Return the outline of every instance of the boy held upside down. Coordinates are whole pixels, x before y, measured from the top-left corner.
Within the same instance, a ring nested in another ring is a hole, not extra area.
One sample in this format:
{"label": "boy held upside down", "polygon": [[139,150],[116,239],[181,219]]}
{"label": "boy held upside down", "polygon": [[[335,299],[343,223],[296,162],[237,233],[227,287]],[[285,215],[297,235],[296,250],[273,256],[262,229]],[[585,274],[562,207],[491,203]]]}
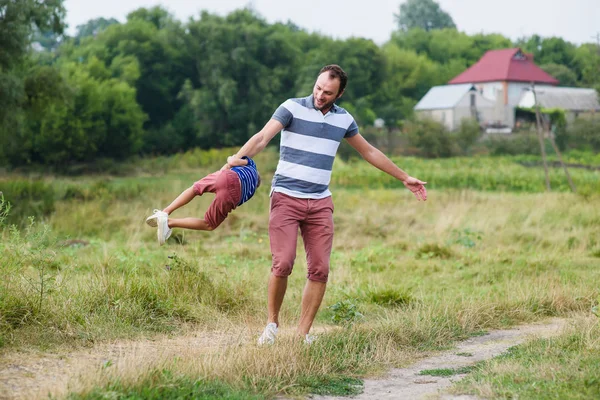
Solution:
{"label": "boy held upside down", "polygon": [[[185,190],[168,206],[162,210],[155,209],[154,214],[146,219],[146,223],[152,227],[157,227],[157,236],[159,244],[163,245],[170,236],[173,228],[180,228],[211,231],[217,228],[226,218],[228,214],[238,206],[249,200],[254,194],[261,182],[255,163],[251,158],[247,157],[238,158],[230,157],[227,164],[220,170],[208,175],[195,183],[189,188]],[[196,196],[201,196],[207,192],[215,193],[215,197],[208,209],[203,219],[190,217],[186,218],[169,218],[170,213],[187,204]]]}

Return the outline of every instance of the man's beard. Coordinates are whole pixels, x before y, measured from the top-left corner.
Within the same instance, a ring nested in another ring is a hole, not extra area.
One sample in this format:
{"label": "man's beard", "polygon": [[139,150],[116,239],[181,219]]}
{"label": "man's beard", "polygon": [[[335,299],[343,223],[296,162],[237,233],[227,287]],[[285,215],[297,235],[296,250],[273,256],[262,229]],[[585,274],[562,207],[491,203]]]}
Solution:
{"label": "man's beard", "polygon": [[316,99],[313,99],[313,105],[317,110],[321,111],[325,109],[327,109],[333,106],[333,105],[337,99],[335,99],[332,101],[328,103],[324,103],[323,105],[319,107],[316,103]]}

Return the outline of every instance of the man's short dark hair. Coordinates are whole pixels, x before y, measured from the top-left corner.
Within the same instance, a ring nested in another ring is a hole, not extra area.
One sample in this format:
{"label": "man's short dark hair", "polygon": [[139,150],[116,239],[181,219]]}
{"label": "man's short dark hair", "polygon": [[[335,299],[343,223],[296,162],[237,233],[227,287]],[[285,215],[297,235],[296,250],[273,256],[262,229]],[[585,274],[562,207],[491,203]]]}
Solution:
{"label": "man's short dark hair", "polygon": [[348,77],[346,73],[340,66],[335,64],[331,64],[323,67],[319,72],[319,76],[325,72],[329,72],[329,77],[332,79],[338,78],[340,82],[340,86],[338,94],[342,93],[345,88],[347,83]]}

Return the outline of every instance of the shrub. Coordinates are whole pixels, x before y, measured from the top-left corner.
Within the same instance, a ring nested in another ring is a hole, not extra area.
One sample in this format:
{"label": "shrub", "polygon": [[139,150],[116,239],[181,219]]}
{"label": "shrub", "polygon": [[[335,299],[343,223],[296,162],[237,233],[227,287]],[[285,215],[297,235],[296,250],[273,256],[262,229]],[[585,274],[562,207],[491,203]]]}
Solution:
{"label": "shrub", "polygon": [[[482,143],[490,150],[490,154],[495,155],[507,155],[530,154],[538,155],[540,152],[539,142],[536,134],[515,133],[515,134],[507,136],[488,136]],[[554,151],[549,148],[546,152]]]}
{"label": "shrub", "polygon": [[458,131],[453,135],[458,146],[462,153],[466,153],[477,141],[481,135],[481,129],[478,122],[472,119],[463,119],[461,123]]}
{"label": "shrub", "polygon": [[392,288],[384,288],[382,289],[373,289],[368,291],[368,298],[371,303],[374,304],[390,307],[395,307],[410,304],[413,300],[411,294],[401,290]]}
{"label": "shrub", "polygon": [[589,119],[579,118],[567,127],[566,134],[566,139],[567,147],[583,150],[591,150],[595,152],[600,152],[600,119]]}
{"label": "shrub", "polygon": [[404,132],[409,142],[409,145],[413,146],[419,150],[420,155],[430,158],[449,157],[453,154],[453,140],[449,133],[442,124],[429,119],[414,121],[408,121],[404,126]]}
{"label": "shrub", "polygon": [[27,217],[41,217],[46,216],[53,212],[55,207],[55,194],[52,185],[43,182],[38,180],[15,180],[13,181],[6,181],[0,182],[0,192],[2,192],[6,202],[10,203],[11,211],[5,220],[10,224],[24,225],[27,221]]}

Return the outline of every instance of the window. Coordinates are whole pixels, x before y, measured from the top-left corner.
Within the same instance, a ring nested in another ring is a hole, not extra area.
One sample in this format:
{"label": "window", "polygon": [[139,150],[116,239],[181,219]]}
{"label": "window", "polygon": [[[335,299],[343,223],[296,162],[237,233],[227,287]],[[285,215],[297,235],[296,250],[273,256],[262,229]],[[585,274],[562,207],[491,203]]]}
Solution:
{"label": "window", "polygon": [[525,60],[527,59],[525,55],[520,50],[514,55],[513,59],[518,60]]}

